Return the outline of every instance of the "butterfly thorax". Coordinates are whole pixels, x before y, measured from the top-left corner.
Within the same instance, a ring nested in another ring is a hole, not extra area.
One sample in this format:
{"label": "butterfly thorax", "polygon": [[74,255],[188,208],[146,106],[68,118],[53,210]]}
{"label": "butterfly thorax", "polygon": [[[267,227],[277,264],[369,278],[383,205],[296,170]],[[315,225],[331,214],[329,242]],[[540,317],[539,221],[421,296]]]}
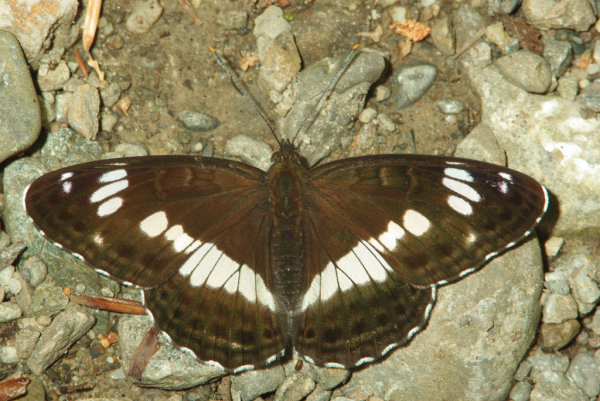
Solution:
{"label": "butterfly thorax", "polygon": [[271,254],[271,265],[274,270],[275,285],[281,297],[281,303],[285,312],[293,316],[300,307],[305,271],[304,264],[304,253],[302,224],[303,202],[305,198],[305,187],[308,176],[306,169],[301,165],[298,154],[290,143],[284,142],[281,150],[273,155],[273,164],[268,173],[269,177],[271,214],[273,221],[270,246]]}

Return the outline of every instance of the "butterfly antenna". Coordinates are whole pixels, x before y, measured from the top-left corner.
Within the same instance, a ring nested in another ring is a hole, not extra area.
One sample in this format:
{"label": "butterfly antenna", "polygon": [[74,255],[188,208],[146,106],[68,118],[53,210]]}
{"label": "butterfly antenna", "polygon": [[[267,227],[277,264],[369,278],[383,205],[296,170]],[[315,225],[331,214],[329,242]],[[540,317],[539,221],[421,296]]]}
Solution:
{"label": "butterfly antenna", "polygon": [[260,111],[250,97],[246,93],[242,88],[232,73],[229,69],[224,61],[212,46],[209,46],[210,51],[212,52],[221,66],[225,71],[229,75],[235,86],[241,93],[260,116],[266,124],[277,142],[280,147],[281,143],[276,134],[274,130],[265,117]]}
{"label": "butterfly antenna", "polygon": [[300,125],[298,129],[291,142],[294,143],[296,138],[301,131],[306,122],[313,114],[321,102],[324,97],[328,94],[344,71],[346,67],[352,58],[360,44],[355,44],[350,51],[332,79],[321,96],[311,110],[308,115],[304,119]]}

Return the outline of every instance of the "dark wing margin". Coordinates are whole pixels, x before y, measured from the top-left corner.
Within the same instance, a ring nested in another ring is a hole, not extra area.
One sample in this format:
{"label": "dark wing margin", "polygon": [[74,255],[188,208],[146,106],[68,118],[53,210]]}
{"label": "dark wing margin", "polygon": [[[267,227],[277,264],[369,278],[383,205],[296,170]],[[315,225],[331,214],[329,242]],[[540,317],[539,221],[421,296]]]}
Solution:
{"label": "dark wing margin", "polygon": [[313,195],[312,199],[316,209],[329,210],[344,201],[344,209],[339,211],[347,227],[352,227],[373,246],[399,275],[412,284],[419,286],[442,284],[474,271],[500,252],[514,245],[531,232],[540,220],[548,205],[546,189],[531,177],[508,168],[471,160],[443,157],[402,155],[383,155],[337,161],[311,170]]}

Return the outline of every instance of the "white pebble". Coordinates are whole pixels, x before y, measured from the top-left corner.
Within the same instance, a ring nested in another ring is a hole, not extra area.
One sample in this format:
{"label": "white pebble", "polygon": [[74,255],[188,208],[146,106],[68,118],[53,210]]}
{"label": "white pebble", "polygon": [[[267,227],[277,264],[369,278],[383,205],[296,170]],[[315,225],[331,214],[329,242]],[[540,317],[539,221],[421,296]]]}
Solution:
{"label": "white pebble", "polygon": [[108,364],[113,364],[115,362],[113,357],[112,356],[108,356],[106,360]]}
{"label": "white pebble", "polygon": [[114,380],[122,380],[126,377],[122,367],[119,368],[113,371],[112,372],[110,377]]}
{"label": "white pebble", "polygon": [[389,14],[392,19],[393,23],[400,22],[406,19],[406,16],[407,12],[406,8],[398,6],[399,7],[394,7],[389,9]]}
{"label": "white pebble", "polygon": [[377,116],[377,112],[375,109],[371,108],[365,108],[360,114],[358,120],[359,118],[359,121],[365,124],[367,124],[371,122]]}
{"label": "white pebble", "polygon": [[103,287],[101,290],[102,295],[108,297],[114,297],[114,293],[108,288],[107,287]]}
{"label": "white pebble", "polygon": [[10,346],[0,347],[0,362],[7,364],[14,363],[19,361],[19,358],[17,354],[17,349],[14,347]]}
{"label": "white pebble", "polygon": [[13,278],[13,279],[10,280],[8,286],[8,291],[15,295],[20,293],[21,291],[21,282],[18,280]]}
{"label": "white pebble", "polygon": [[38,317],[37,318],[36,320],[39,325],[44,326],[49,326],[52,321],[51,317],[46,315],[42,315]]}
{"label": "white pebble", "polygon": [[135,34],[142,34],[149,31],[162,14],[163,8],[157,0],[152,0],[145,2],[139,2],[133,9],[126,21],[126,29]]}
{"label": "white pebble", "polygon": [[586,70],[586,72],[590,75],[600,72],[600,65],[598,64],[590,64]]}
{"label": "white pebble", "polygon": [[581,79],[579,82],[579,87],[582,89],[584,89],[588,87],[591,83],[588,79]]}
{"label": "white pebble", "polygon": [[11,264],[0,271],[0,285],[4,286],[8,286],[9,283],[14,273],[15,269]]}

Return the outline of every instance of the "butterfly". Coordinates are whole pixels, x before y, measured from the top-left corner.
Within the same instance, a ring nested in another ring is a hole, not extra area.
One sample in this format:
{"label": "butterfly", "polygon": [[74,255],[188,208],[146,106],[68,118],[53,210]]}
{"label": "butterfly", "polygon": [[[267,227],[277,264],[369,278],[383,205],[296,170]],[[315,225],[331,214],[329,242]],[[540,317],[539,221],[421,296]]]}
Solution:
{"label": "butterfly", "polygon": [[349,158],[306,169],[292,140],[278,140],[279,148],[273,155],[271,168],[266,172],[240,162],[217,158],[189,156],[151,156],[96,161],[51,172],[33,181],[26,191],[25,208],[39,230],[54,243],[81,258],[100,273],[143,289],[145,307],[156,323],[178,346],[191,350],[201,360],[237,372],[266,365],[296,352],[308,362],[327,367],[350,368],[374,361],[410,340],[426,323],[436,298],[436,287],[462,278],[531,233],[548,207],[548,194],[543,186],[525,174],[503,167],[473,160],[427,155],[380,155]]}

